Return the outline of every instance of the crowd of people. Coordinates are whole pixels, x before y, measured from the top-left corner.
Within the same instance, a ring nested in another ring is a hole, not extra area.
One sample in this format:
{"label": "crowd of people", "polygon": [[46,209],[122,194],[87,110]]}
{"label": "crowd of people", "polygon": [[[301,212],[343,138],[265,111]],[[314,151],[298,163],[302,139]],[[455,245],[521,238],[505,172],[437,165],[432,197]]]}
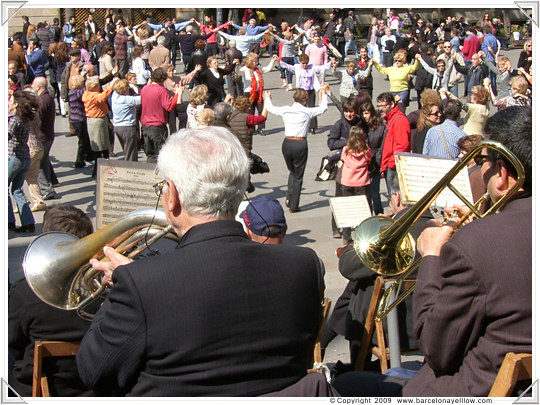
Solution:
{"label": "crowd of people", "polygon": [[[502,22],[487,15],[476,24],[451,16],[437,25],[408,10],[401,16],[390,8],[386,16],[374,15],[363,46],[357,46],[360,23],[353,10],[336,10],[323,17],[270,24],[261,10],[247,9],[241,21],[216,22],[213,16],[179,22],[172,16],[164,21],[147,20],[137,24],[111,9],[101,30],[90,13],[80,29],[72,16],[61,28],[58,19],[33,25],[23,16],[23,31],[10,38],[8,57],[8,230],[33,234],[36,230],[33,212],[47,210],[47,201],[55,198],[54,186],[58,183],[50,157],[57,120],[67,119],[70,135],[79,138],[72,165],[77,170],[93,164],[93,176],[97,176],[98,160],[117,157],[113,147],[117,139],[126,160],[138,162],[141,149],[163,179],[156,189],[169,222],[181,240],[173,252],[132,262],[112,249],[103,249],[109,262],[91,262],[110,285],[110,293],[88,329],[82,326],[76,333],[50,336],[83,339],[77,358],[79,379],[72,363],[66,365],[72,376],[58,385],[57,395],[219,396],[314,393],[306,389],[312,378],[305,380],[322,320],[321,303],[324,296],[324,267],[314,250],[281,244],[287,229],[280,204],[274,200],[253,202],[243,212],[245,231],[234,219],[245,192],[253,192],[253,135],[264,135],[269,114],[283,119],[282,155],[288,171],[285,204],[290,214],[301,211],[301,194],[308,153],[308,136],[317,132],[331,101],[342,115],[328,133],[329,158],[335,170],[335,196],[366,196],[372,215],[384,214],[379,181],[385,180],[390,212],[397,219],[408,210],[399,186],[395,157],[398,152],[411,152],[431,158],[458,159],[484,138],[499,141],[515,154],[525,169],[525,182],[500,213],[454,229],[453,225],[430,227],[429,214],[421,220],[429,226],[413,230],[418,240],[418,255],[425,257],[416,275],[421,290],[404,303],[409,348],[420,349],[427,362],[411,380],[352,373],[343,374],[327,392],[358,396],[375,395],[486,396],[506,352],[531,352],[531,200],[532,40],[526,41],[515,70],[504,52],[508,44],[501,34]],[[354,253],[352,228],[340,228],[332,218],[331,235],[347,246],[339,261],[339,271],[350,281],[331,315],[321,343],[323,350],[338,333],[351,340],[351,361],[353,368],[374,280]],[[48,338],[41,332],[25,340],[21,294],[33,295],[24,282],[15,284],[10,292],[10,386],[27,392],[32,377],[28,370],[34,340]],[[518,182],[515,168],[502,156],[486,149],[468,168],[475,200],[487,192],[494,202]],[[284,91],[291,91],[293,105],[275,106],[264,79],[278,68]],[[373,95],[374,74],[389,81],[387,90]],[[84,228],[83,236],[93,231],[82,214],[70,212]],[[332,94],[329,77],[337,78],[339,98]],[[268,61],[262,66],[261,40],[267,45]],[[510,240],[498,238],[499,229],[509,229]],[[162,308],[176,306],[181,296],[181,309],[165,313]],[[414,89],[418,108],[408,112]],[[443,339],[442,331],[451,326],[457,332]],[[503,294],[503,300],[492,309],[486,305]],[[30,191],[30,202],[22,191],[25,180]],[[56,314],[63,329],[68,319]]]}

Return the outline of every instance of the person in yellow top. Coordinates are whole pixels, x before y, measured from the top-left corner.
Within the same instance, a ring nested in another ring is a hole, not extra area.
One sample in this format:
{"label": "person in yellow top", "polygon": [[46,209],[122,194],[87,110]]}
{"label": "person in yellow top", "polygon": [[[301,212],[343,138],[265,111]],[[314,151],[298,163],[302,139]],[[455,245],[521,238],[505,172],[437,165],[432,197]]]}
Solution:
{"label": "person in yellow top", "polygon": [[406,65],[407,52],[403,49],[399,49],[394,56],[394,65],[390,67],[383,67],[373,59],[373,64],[380,73],[388,76],[390,83],[390,91],[394,96],[399,95],[401,101],[406,108],[409,104],[409,75],[415,73],[419,66],[418,60],[417,59],[413,65]]}

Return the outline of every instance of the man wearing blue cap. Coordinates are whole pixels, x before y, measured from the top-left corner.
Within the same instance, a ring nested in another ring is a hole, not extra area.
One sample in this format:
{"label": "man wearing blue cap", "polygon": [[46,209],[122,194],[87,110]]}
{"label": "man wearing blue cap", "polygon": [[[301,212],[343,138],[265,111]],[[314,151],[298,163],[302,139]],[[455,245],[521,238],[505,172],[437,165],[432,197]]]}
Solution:
{"label": "man wearing blue cap", "polygon": [[269,244],[281,244],[286,233],[287,227],[283,209],[278,201],[263,195],[255,198],[251,200],[247,207],[240,215],[245,225],[246,234],[255,242]]}

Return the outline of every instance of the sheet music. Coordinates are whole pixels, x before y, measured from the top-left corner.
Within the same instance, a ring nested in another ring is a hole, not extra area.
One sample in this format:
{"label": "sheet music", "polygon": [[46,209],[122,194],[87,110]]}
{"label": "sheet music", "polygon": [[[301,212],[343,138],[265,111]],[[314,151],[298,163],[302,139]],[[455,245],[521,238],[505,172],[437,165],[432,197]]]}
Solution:
{"label": "sheet music", "polygon": [[[402,195],[405,203],[415,203],[425,195],[445,175],[455,166],[457,160],[446,159],[427,157],[422,155],[407,153],[396,153],[396,169],[398,176]],[[473,201],[471,188],[467,168],[465,167],[459,173],[451,183],[462,195],[470,201]],[[455,204],[460,205],[465,205],[447,186],[432,205],[439,207],[450,207]]]}
{"label": "sheet music", "polygon": [[155,165],[143,162],[135,162],[120,160],[98,159],[97,186],[96,211],[96,228],[99,229],[138,209],[155,208],[158,198],[154,190],[153,185],[164,179],[155,173]]}
{"label": "sheet music", "polygon": [[329,199],[333,215],[337,225],[339,228],[356,227],[365,219],[372,216],[367,199],[366,195],[358,195],[360,196],[334,197]]}

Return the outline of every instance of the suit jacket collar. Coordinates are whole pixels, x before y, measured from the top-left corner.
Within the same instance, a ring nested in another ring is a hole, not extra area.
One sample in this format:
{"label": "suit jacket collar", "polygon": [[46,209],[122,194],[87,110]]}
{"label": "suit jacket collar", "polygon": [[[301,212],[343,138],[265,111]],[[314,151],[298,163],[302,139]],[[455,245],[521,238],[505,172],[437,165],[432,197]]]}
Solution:
{"label": "suit jacket collar", "polygon": [[176,248],[178,249],[189,245],[195,243],[207,241],[213,239],[229,236],[248,238],[244,231],[242,226],[238,221],[232,220],[218,220],[197,225],[188,230],[181,238]]}

